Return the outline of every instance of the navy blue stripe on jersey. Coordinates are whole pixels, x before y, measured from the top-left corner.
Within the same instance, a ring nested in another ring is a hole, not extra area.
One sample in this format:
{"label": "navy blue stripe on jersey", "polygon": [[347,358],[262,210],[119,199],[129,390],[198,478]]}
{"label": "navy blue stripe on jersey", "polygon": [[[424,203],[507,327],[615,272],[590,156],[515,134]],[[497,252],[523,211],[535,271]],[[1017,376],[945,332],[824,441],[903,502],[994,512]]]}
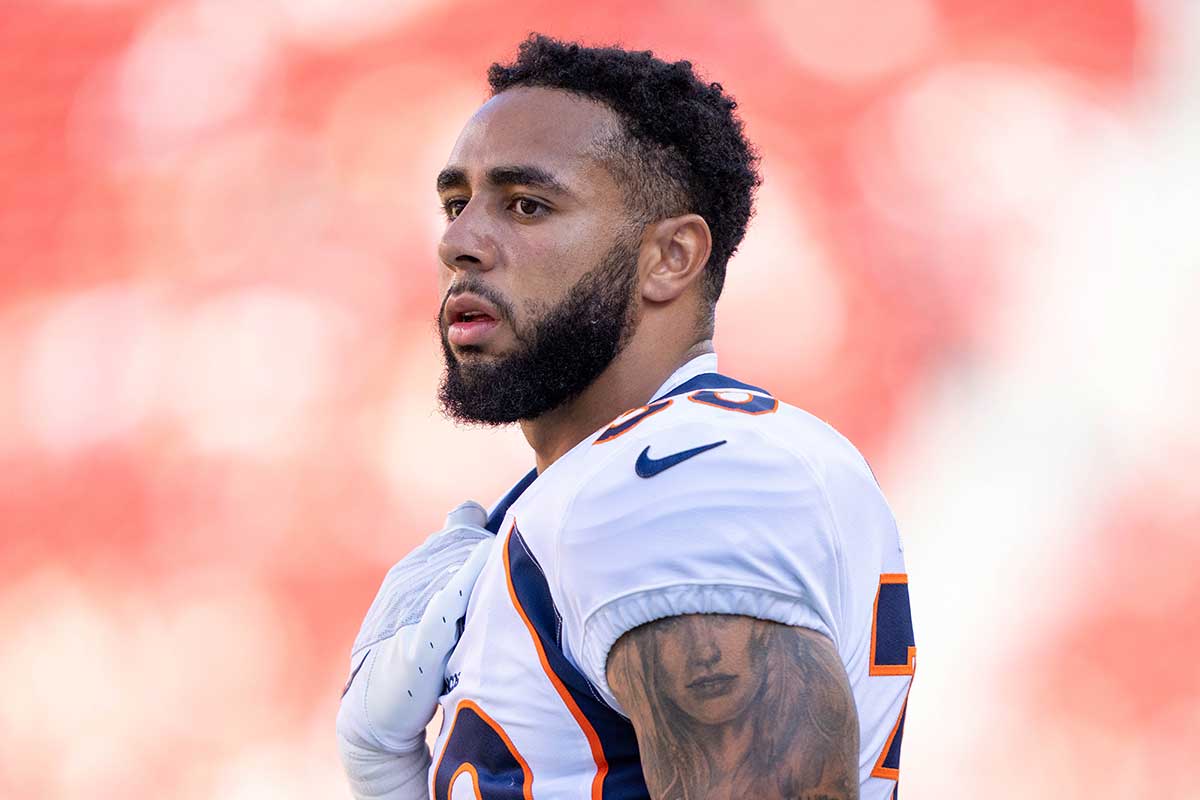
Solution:
{"label": "navy blue stripe on jersey", "polygon": [[498,534],[504,518],[510,508],[539,475],[535,467],[519,481],[505,496],[489,516],[485,528],[494,534]]}
{"label": "navy blue stripe on jersey", "polygon": [[631,723],[601,700],[581,672],[569,662],[563,651],[561,636],[561,617],[555,606],[543,571],[514,524],[507,543],[506,554],[515,598],[538,639],[549,668],[564,687],[597,736],[607,767],[600,796],[606,800],[630,800],[650,797],[642,772],[635,731]]}
{"label": "navy blue stripe on jersey", "polygon": [[662,396],[664,398],[673,397],[686,394],[693,391],[707,389],[711,390],[720,389],[730,389],[754,392],[765,394],[771,394],[765,390],[716,373],[704,373],[694,377]]}

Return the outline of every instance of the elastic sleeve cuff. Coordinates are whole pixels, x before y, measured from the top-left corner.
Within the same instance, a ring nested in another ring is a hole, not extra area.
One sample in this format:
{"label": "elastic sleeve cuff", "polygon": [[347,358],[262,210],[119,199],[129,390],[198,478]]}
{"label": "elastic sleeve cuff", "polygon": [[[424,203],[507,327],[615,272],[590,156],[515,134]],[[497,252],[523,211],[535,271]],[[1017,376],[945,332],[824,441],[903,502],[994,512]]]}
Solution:
{"label": "elastic sleeve cuff", "polygon": [[429,800],[428,780],[431,758],[429,750],[423,740],[415,750],[402,754],[397,754],[360,747],[339,735],[339,749],[351,792],[355,800]]}
{"label": "elastic sleeve cuff", "polygon": [[612,600],[598,608],[583,622],[581,668],[609,705],[624,716],[628,716],[613,695],[607,681],[606,664],[610,649],[622,635],[639,626],[655,620],[678,615],[704,613],[738,615],[811,629],[828,637],[837,645],[837,639],[831,627],[812,606],[802,598],[766,588],[736,585],[703,583],[699,584],[679,584],[640,591]]}

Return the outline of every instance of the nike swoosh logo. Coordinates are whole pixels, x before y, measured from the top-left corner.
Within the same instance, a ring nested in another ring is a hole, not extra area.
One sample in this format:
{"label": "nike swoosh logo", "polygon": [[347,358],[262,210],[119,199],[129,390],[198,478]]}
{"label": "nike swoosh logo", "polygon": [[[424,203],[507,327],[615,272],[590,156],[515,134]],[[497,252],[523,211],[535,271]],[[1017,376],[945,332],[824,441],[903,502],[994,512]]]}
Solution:
{"label": "nike swoosh logo", "polygon": [[365,663],[370,652],[370,649],[368,649],[359,664],[352,672],[344,687],[341,697],[344,698],[345,694],[349,691],[354,679]]}
{"label": "nike swoosh logo", "polygon": [[649,445],[642,451],[635,464],[635,471],[638,476],[644,478],[650,478],[688,459],[726,443],[726,439],[720,441],[678,452],[662,458],[656,459],[649,456]]}

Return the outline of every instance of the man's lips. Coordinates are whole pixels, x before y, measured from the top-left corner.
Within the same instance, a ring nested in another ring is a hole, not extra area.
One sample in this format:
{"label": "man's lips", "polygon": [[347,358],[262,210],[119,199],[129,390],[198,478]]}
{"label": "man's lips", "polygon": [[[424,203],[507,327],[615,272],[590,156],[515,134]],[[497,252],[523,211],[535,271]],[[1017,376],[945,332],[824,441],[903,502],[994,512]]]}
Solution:
{"label": "man's lips", "polygon": [[490,317],[480,317],[482,318],[468,320],[452,323],[447,329],[447,339],[452,345],[461,346],[469,346],[482,344],[495,328],[499,326],[499,321]]}
{"label": "man's lips", "polygon": [[500,315],[495,306],[477,295],[464,293],[451,298],[446,304],[444,310],[444,318],[448,322],[447,337],[451,344],[459,346],[469,346],[482,344],[486,339],[500,324]]}
{"label": "man's lips", "polygon": [[500,314],[494,305],[481,297],[471,293],[463,293],[454,296],[446,302],[443,312],[446,321],[450,324],[461,322],[468,322],[474,319],[489,318],[496,320],[500,319]]}

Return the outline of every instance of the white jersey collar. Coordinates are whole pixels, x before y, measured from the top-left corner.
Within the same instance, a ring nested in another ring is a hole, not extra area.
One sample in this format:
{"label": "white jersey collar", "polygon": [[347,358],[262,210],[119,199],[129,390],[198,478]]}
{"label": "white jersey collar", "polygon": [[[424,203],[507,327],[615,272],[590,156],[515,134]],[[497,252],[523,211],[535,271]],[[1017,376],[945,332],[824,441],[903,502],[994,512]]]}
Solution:
{"label": "white jersey collar", "polygon": [[717,355],[713,353],[706,353],[691,359],[675,371],[653,395],[652,400],[656,400],[679,386],[701,374],[717,372]]}

